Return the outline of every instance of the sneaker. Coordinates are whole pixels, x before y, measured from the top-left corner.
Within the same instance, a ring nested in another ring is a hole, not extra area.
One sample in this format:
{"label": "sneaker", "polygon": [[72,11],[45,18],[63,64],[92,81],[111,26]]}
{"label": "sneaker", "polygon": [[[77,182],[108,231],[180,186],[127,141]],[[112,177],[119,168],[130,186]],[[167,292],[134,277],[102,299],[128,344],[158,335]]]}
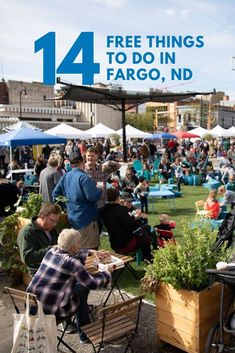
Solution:
{"label": "sneaker", "polygon": [[82,344],[89,343],[90,342],[88,338],[85,334],[85,333],[82,332],[79,336],[80,336],[80,343]]}
{"label": "sneaker", "polygon": [[66,332],[68,334],[76,333],[77,331],[77,327],[76,323],[71,323],[67,324],[67,327],[65,321],[63,324],[63,328],[65,328],[66,325],[65,333]]}

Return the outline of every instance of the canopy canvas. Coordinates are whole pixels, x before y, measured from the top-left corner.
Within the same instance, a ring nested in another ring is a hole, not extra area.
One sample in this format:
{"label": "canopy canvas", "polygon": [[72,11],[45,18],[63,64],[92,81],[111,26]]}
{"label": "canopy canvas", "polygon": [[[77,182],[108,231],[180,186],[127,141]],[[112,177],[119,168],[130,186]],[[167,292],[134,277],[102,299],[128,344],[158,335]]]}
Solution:
{"label": "canopy canvas", "polygon": [[139,105],[143,104],[147,102],[157,102],[168,103],[182,100],[190,97],[194,97],[197,95],[207,95],[216,92],[204,92],[206,93],[198,92],[176,93],[170,92],[164,93],[159,91],[141,92],[130,92],[122,89],[106,88],[97,88],[86,86],[76,85],[72,85],[62,81],[58,78],[57,83],[60,83],[64,85],[63,89],[65,93],[60,99],[63,100],[67,100],[90,103],[101,104],[122,112],[122,130],[123,152],[123,158],[125,162],[127,161],[126,138],[126,131],[125,112]]}
{"label": "canopy canvas", "polygon": [[175,131],[177,132],[173,132],[173,133],[176,137],[177,138],[181,139],[188,138],[198,138],[201,136],[191,133],[191,130],[190,132],[184,131]]}
{"label": "canopy canvas", "polygon": [[195,128],[189,131],[189,132],[200,136],[201,138],[210,133],[209,132],[209,131],[204,128],[200,127],[196,127],[198,128]]}
{"label": "canopy canvas", "polygon": [[158,133],[152,134],[151,139],[175,139],[176,137],[176,136],[170,133],[161,132],[163,133]]}
{"label": "canopy canvas", "polygon": [[231,135],[231,133],[227,130],[218,125],[217,126],[207,132],[210,134],[214,137],[230,137]]}
{"label": "canopy canvas", "polygon": [[50,144],[62,144],[66,143],[66,139],[65,138],[49,135],[43,132],[37,130],[26,128],[19,128],[21,129],[14,130],[10,132],[3,134],[0,135],[0,146],[7,146],[12,147],[28,145]]}
{"label": "canopy canvas", "polygon": [[[0,135],[0,146],[10,147],[10,168],[12,168],[12,147],[23,146],[28,145],[51,144],[62,144],[66,143],[66,139],[60,137],[52,136],[37,130],[26,128],[19,128],[21,129],[14,130],[10,132],[3,134]],[[12,170],[10,170],[11,172],[11,181],[12,179]]]}
{"label": "canopy canvas", "polygon": [[101,138],[106,137],[106,138],[111,136],[111,135],[116,133],[116,131],[112,129],[101,123],[98,123],[98,124],[91,128],[87,130],[86,129],[86,133],[89,133],[92,137],[93,138]]}
{"label": "canopy canvas", "polygon": [[42,130],[37,127],[25,121],[20,121],[16,123],[8,126],[2,129],[8,132],[14,130],[16,130],[22,128],[28,128],[32,129],[39,130],[41,131]]}
{"label": "canopy canvas", "polygon": [[229,132],[231,137],[235,137],[235,126],[233,126],[226,131]]}
{"label": "canopy canvas", "polygon": [[63,137],[67,139],[78,139],[85,140],[93,138],[91,134],[87,132],[76,128],[67,124],[63,123],[62,123],[58,125],[57,126],[45,131],[47,134],[55,136]]}
{"label": "canopy canvas", "polygon": [[[146,139],[151,138],[152,134],[147,133],[136,128],[128,124],[128,125],[125,126],[126,132],[126,136],[128,139],[135,138],[144,138]],[[117,134],[122,136],[123,133],[122,128],[115,132],[117,133]]]}

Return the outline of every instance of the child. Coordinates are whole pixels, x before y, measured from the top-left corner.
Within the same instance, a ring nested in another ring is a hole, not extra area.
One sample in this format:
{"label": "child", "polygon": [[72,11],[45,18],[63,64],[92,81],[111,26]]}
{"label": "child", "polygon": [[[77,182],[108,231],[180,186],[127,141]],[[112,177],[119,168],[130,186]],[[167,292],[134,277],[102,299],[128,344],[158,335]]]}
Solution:
{"label": "child", "polygon": [[179,193],[181,190],[181,183],[183,175],[183,170],[181,160],[180,158],[176,158],[174,163],[170,166],[173,167],[176,180],[177,185],[177,189]]}
{"label": "child", "polygon": [[145,177],[146,181],[149,182],[150,182],[152,175],[151,169],[148,163],[145,162],[143,165],[143,177]]}
{"label": "child", "polygon": [[165,214],[161,214],[159,218],[160,220],[160,224],[154,226],[154,228],[156,232],[156,240],[153,242],[153,246],[155,249],[160,247],[164,247],[166,241],[173,240],[171,241],[175,242],[174,236],[172,230],[173,229],[175,228],[176,224],[172,219],[171,221],[169,215]]}
{"label": "child", "polygon": [[144,208],[145,208],[145,212],[147,215],[148,211],[148,197],[149,187],[148,182],[147,182],[145,177],[141,176],[140,178],[139,176],[139,183],[135,189],[134,188],[134,192],[139,200],[140,200],[141,206],[141,212],[144,212]]}
{"label": "child", "polygon": [[227,184],[225,186],[227,190],[235,192],[235,174],[231,174],[230,176],[229,174],[229,179]]}

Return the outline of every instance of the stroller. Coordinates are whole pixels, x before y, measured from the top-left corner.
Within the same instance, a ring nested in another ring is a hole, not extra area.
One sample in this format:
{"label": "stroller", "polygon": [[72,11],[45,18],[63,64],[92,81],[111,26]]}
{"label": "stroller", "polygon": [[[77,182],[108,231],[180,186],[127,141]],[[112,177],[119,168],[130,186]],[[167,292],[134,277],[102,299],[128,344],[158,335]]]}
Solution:
{"label": "stroller", "polygon": [[[235,288],[235,265],[233,264],[229,268],[225,270],[207,269],[206,272],[208,275],[212,275],[218,281],[222,283],[221,289],[220,306],[219,322],[214,325],[210,330],[208,334],[207,341],[205,349],[205,353],[214,353],[231,352],[235,352],[235,338],[233,341],[233,337],[235,337],[235,312],[234,308]],[[235,212],[233,211],[228,214],[220,227],[218,232],[217,239],[214,245],[214,250],[216,250],[225,242],[223,241],[228,241],[227,247],[232,246],[233,238],[233,233],[235,229]],[[232,291],[231,299],[228,303],[224,300],[225,296],[225,291],[227,285]]]}

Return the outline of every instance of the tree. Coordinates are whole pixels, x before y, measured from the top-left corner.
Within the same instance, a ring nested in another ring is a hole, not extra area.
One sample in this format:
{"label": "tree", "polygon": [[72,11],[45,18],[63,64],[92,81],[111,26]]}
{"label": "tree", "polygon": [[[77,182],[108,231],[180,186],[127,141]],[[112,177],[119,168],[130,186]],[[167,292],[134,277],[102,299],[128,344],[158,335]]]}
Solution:
{"label": "tree", "polygon": [[127,124],[129,124],[140,130],[145,131],[152,132],[154,128],[154,118],[153,114],[149,113],[148,113],[128,114],[127,112],[126,119]]}

